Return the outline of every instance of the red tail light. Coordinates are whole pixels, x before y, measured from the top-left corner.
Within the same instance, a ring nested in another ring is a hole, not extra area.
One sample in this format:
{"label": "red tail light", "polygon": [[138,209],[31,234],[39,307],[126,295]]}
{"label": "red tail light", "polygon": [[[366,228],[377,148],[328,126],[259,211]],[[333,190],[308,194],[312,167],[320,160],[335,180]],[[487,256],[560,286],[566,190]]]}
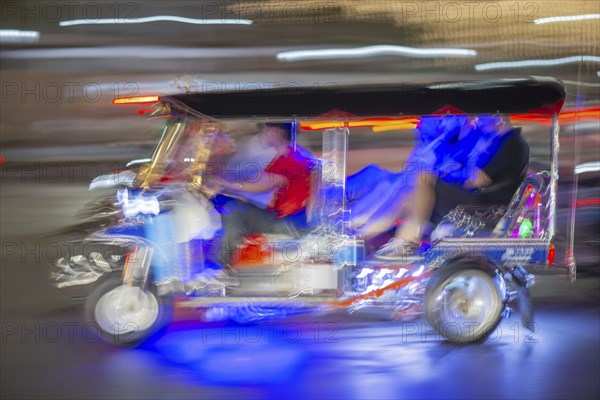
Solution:
{"label": "red tail light", "polygon": [[582,200],[579,200],[575,202],[575,206],[577,207],[584,206],[591,206],[596,205],[600,206],[600,199],[586,199]]}
{"label": "red tail light", "polygon": [[549,268],[551,265],[552,267],[555,257],[555,247],[553,243],[551,243],[549,248],[547,258]]}

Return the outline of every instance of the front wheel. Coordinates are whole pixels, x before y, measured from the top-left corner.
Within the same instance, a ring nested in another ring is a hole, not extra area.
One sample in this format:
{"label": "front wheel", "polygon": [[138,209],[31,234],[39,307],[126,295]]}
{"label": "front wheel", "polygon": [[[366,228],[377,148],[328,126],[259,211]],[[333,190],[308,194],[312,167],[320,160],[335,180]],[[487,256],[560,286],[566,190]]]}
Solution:
{"label": "front wheel", "polygon": [[466,344],[467,343],[481,343],[494,331],[500,322],[505,305],[501,279],[488,269],[476,263],[462,262],[456,262],[442,267],[433,274],[428,283],[425,295],[425,307],[426,317],[431,326],[440,334],[451,342]]}
{"label": "front wheel", "polygon": [[110,343],[122,346],[132,346],[140,344],[152,338],[156,338],[166,329],[172,318],[173,306],[157,296],[155,290],[151,289],[143,290],[139,287],[123,285],[120,273],[113,273],[98,281],[91,293],[86,303],[86,319],[97,326],[102,338]]}

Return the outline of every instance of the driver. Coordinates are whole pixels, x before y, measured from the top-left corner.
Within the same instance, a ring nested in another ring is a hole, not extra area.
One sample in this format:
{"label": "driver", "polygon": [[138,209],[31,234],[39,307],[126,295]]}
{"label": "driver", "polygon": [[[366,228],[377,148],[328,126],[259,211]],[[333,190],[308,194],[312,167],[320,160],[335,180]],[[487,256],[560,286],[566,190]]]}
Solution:
{"label": "driver", "polygon": [[[242,237],[255,232],[266,233],[280,233],[298,237],[307,227],[305,208],[310,193],[310,175],[313,162],[301,148],[296,149],[291,145],[292,137],[292,123],[266,123],[259,135],[262,143],[275,150],[275,157],[260,176],[254,179],[232,182],[222,181],[213,183],[215,191],[234,198],[223,205],[222,218],[225,234],[216,238],[213,244],[212,254],[221,267],[232,264],[232,257]],[[260,193],[274,190],[275,194],[265,209],[236,198],[243,198],[249,193]]]}

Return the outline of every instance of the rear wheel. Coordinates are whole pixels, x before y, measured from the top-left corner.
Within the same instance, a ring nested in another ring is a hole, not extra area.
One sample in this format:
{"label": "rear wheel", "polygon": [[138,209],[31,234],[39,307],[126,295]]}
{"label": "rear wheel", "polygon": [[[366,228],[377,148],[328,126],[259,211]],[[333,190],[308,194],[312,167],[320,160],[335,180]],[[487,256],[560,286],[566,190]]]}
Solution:
{"label": "rear wheel", "polygon": [[476,262],[467,262],[461,261],[444,266],[437,270],[429,280],[425,296],[425,311],[427,320],[436,331],[451,342],[460,343],[481,343],[494,331],[500,322],[505,305],[505,296],[500,277],[495,274],[493,270]]}
{"label": "rear wheel", "polygon": [[86,316],[88,321],[95,324],[102,338],[107,342],[123,346],[132,346],[140,344],[148,340],[158,338],[162,332],[166,329],[172,318],[173,306],[159,298],[154,289],[143,290],[139,287],[123,285],[120,273],[113,273],[98,281],[91,293],[86,303]]}

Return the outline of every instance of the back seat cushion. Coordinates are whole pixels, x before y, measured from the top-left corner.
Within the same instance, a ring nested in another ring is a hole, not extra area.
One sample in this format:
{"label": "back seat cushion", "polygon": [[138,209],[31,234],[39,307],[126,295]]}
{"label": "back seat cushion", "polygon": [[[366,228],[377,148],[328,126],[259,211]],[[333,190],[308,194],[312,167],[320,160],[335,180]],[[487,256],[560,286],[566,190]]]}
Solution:
{"label": "back seat cushion", "polygon": [[542,213],[542,221],[546,220],[549,195],[549,172],[536,166],[529,168],[525,178],[514,194],[508,206],[491,204],[487,205],[460,204],[440,219],[437,227],[431,235],[432,240],[439,240],[445,237],[480,237],[490,236],[503,237],[510,236],[513,223],[518,217],[525,205],[524,197],[530,189],[541,195]]}

